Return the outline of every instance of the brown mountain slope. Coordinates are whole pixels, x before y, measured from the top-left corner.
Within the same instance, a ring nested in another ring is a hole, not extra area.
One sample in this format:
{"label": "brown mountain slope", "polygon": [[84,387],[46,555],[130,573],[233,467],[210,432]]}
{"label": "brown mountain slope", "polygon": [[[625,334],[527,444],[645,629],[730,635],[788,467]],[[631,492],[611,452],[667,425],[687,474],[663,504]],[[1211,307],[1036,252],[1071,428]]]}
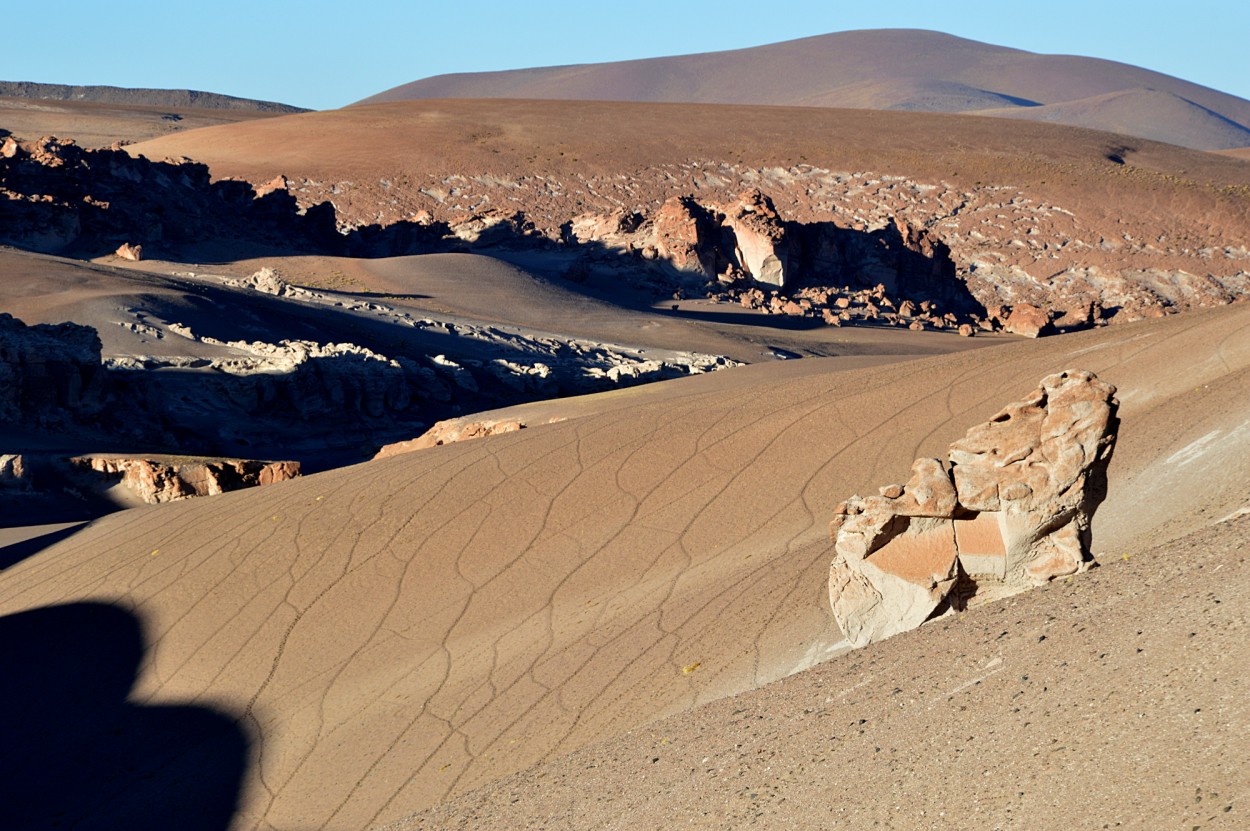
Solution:
{"label": "brown mountain slope", "polygon": [[[145,642],[117,658],[109,693],[119,702],[137,665],[139,677],[126,705],[98,706],[102,738],[57,733],[60,708],[81,713],[85,686],[14,688],[24,743],[13,773],[54,767],[73,778],[102,754],[154,753],[152,765],[109,785],[109,802],[59,805],[104,825],[132,804],[175,805],[214,771],[224,780],[204,812],[233,804],[232,775],[243,781],[234,827],[358,828],[393,820],[527,766],[710,700],[759,686],[828,657],[840,638],[825,608],[828,515],[838,499],[902,476],[915,456],[935,452],[1053,370],[1080,365],[1120,386],[1122,424],[1106,501],[1094,519],[1094,548],[1104,560],[1199,529],[1244,506],[1250,443],[1243,404],[1250,389],[1250,306],[1235,307],[866,370],[827,373],[819,360],[766,365],[564,403],[567,421],[352,467],[264,489],[114,515],[7,570],[0,591],[0,622],[17,628],[15,614],[59,603],[79,604],[51,611],[71,644],[76,620],[104,616],[118,628],[141,627]],[[156,741],[109,727],[194,708],[216,712]],[[56,650],[22,656],[4,677],[45,679]],[[974,644],[978,630],[950,622],[944,637]],[[947,660],[970,670],[985,663],[960,647]],[[1171,696],[1206,682],[1187,673],[1172,680]],[[1090,673],[1091,694],[1113,695],[1113,680]],[[867,675],[873,709],[895,706]],[[237,719],[242,728],[210,727],[217,717]],[[1150,756],[1136,780],[1152,788]],[[1222,718],[1218,697],[1197,705]],[[921,674],[945,660],[907,663]],[[201,759],[199,777],[183,773],[190,759]],[[1224,792],[1224,777],[1198,786]],[[1099,624],[1121,626],[1109,613]]]}
{"label": "brown mountain slope", "polygon": [[[740,50],[622,62],[437,76],[390,89],[359,103],[371,103],[422,98],[527,98],[793,105],[958,111],[985,108],[994,99],[1020,108],[1020,117],[1028,118],[1035,105],[1077,101],[1118,92],[1150,88],[1178,96],[1227,119],[1231,125],[1191,119],[1189,112],[1141,113],[1120,131],[1203,149],[1238,147],[1238,136],[1250,135],[1250,102],[1156,72],[1106,60],[1071,56],[1040,55],[922,30],[867,30],[836,33]],[[1081,126],[1097,126],[1088,112],[1039,112],[1035,115]]]}
{"label": "brown mountain slope", "polygon": [[1237,148],[1250,137],[1250,130],[1226,117],[1172,93],[1153,89],[1131,89],[1092,97],[1029,108],[986,108],[976,114],[1074,125],[1172,143],[1187,147]]}

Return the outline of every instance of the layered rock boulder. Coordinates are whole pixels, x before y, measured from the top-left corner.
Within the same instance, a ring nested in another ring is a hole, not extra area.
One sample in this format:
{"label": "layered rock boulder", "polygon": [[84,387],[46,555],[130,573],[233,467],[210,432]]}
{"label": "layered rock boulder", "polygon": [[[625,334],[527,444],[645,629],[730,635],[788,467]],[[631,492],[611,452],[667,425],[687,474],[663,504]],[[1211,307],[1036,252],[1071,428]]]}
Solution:
{"label": "layered rock boulder", "polygon": [[850,644],[861,646],[913,628],[945,610],[964,608],[971,598],[997,599],[1089,568],[1089,520],[1102,492],[1102,477],[1115,440],[1116,388],[1079,369],[1047,376],[1027,398],[1009,406],[951,446],[948,459],[918,458],[907,483],[884,486],[876,496],[853,496],[837,507],[831,527],[835,551],[829,582],[830,602],[839,625]]}
{"label": "layered rock boulder", "polygon": [[150,505],[271,484],[300,476],[300,464],[294,461],[273,462],[235,459],[181,459],[174,457],[124,458],[105,456],[82,456],[70,460],[74,466],[113,476],[120,475],[123,484]]}

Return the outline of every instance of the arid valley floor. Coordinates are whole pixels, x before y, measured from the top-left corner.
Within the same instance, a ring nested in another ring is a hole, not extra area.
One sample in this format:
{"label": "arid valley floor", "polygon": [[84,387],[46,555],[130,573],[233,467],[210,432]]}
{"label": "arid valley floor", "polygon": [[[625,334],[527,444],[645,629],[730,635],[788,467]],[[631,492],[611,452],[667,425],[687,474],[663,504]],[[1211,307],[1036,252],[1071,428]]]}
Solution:
{"label": "arid valley floor", "polygon": [[[982,44],[948,55],[946,35],[892,32],[674,59],[425,79],[335,111],[309,112],[221,96],[0,85],[0,775],[0,827],[97,829],[1248,828],[1250,817],[1250,102],[1116,63],[1037,56]],[[1111,425],[1079,512],[1086,561],[1025,593],[947,601],[920,627],[854,649],[830,606],[830,569],[853,494],[900,498],[917,459],[941,458],[971,430],[1012,420],[1002,410],[1062,372],[1089,372],[1115,388]],[[921,75],[870,63],[884,37],[910,39]],[[821,67],[846,83],[796,76],[787,98],[760,67]],[[757,79],[748,87],[717,86],[731,71]]]}

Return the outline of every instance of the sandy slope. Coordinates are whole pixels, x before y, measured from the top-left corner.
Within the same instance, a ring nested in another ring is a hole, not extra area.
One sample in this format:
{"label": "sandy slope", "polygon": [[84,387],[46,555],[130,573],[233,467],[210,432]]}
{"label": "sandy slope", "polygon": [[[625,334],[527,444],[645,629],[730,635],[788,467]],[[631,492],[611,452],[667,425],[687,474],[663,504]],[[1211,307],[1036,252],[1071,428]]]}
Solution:
{"label": "sandy slope", "polygon": [[620,62],[435,76],[383,91],[360,104],[424,98],[521,98],[792,105],[961,112],[1009,105],[1020,116],[1104,129],[1108,118],[1098,106],[1049,110],[1039,107],[1146,89],[1177,97],[1228,120],[1221,123],[1178,108],[1119,110],[1123,132],[1198,148],[1216,149],[1239,146],[1238,136],[1250,135],[1250,102],[1163,74],[1116,62],[1077,56],[1041,55],[927,31],[898,29],[841,32],[740,50]]}
{"label": "sandy slope", "polygon": [[[7,615],[53,603],[102,601],[92,615],[138,617],[148,642],[127,714],[191,703],[239,720],[249,740],[246,769],[238,767],[238,733],[223,728],[204,739],[204,716],[186,731],[196,745],[179,755],[172,733],[161,748],[171,764],[111,787],[117,799],[177,800],[189,785],[172,762],[199,757],[243,778],[235,827],[359,827],[388,822],[509,773],[707,701],[757,687],[817,661],[840,640],[823,600],[829,554],[825,528],[832,505],[848,494],[900,479],[917,453],[935,453],[1052,370],[1087,367],[1120,386],[1122,431],[1110,472],[1111,493],[1095,519],[1095,548],[1105,559],[1205,527],[1245,505],[1250,438],[1244,405],[1250,386],[1250,306],[1235,307],[870,369],[831,373],[817,360],[764,365],[571,402],[564,422],[347,468],[258,491],[113,515],[7,570],[0,586],[0,611]],[[958,664],[966,681],[993,656],[971,653],[978,631],[949,624],[950,657],[903,663],[941,690],[953,689],[929,669]],[[28,750],[36,762],[71,766],[76,750],[53,735]],[[1116,616],[1138,595],[1131,583],[1097,620],[1122,640],[1131,637]],[[109,807],[82,803],[64,806],[106,824]],[[145,745],[125,737],[99,740],[120,754]],[[56,710],[35,703],[27,720],[52,719]],[[951,733],[941,733],[923,757],[925,769]],[[39,672],[28,655],[5,673]],[[1210,768],[1211,788],[1225,793],[1226,775]],[[1187,671],[1176,679],[1187,691],[1204,682]],[[828,671],[876,660],[866,652]],[[71,624],[87,614],[80,605],[63,613]],[[214,804],[233,799],[223,784]],[[942,797],[925,790],[924,808]],[[892,706],[874,694],[871,708]]]}
{"label": "sandy slope", "polygon": [[1242,760],[1250,754],[1245,605],[1250,574],[1250,517],[1205,529],[1182,541],[1132,553],[1088,575],[908,633],[758,691],[717,702],[535,767],[390,826],[388,831],[404,829],[843,828],[948,829],[1159,828],[1242,829],[1250,822],[1250,776]]}

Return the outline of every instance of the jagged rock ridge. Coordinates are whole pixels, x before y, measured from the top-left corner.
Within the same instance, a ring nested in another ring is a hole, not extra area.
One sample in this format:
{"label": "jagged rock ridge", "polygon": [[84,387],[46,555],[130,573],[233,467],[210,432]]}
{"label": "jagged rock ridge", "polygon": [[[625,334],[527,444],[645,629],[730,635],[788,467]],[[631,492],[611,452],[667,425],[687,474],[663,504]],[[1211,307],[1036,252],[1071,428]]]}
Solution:
{"label": "jagged rock ridge", "polygon": [[271,484],[300,476],[300,464],[293,461],[272,462],[236,459],[181,459],[164,457],[130,458],[92,455],[76,457],[70,460],[74,466],[121,479],[124,485],[149,504],[157,504]]}

